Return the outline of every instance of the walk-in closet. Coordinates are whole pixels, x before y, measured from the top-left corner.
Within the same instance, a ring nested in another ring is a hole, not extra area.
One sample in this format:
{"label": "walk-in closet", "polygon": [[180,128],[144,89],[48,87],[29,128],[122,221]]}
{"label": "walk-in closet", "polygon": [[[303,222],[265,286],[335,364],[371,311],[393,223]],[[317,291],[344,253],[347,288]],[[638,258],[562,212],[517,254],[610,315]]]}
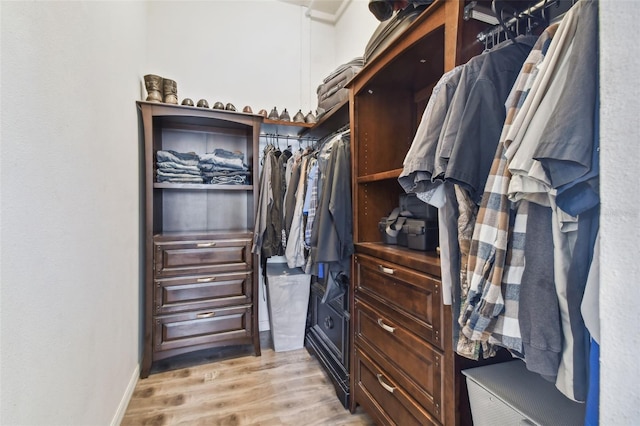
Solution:
{"label": "walk-in closet", "polygon": [[633,355],[640,269],[634,255],[638,239],[639,94],[634,80],[640,56],[631,31],[640,20],[640,8],[631,0],[222,0],[198,2],[2,2],[2,192],[0,423],[22,425],[453,425],[634,425],[640,415],[639,369]]}

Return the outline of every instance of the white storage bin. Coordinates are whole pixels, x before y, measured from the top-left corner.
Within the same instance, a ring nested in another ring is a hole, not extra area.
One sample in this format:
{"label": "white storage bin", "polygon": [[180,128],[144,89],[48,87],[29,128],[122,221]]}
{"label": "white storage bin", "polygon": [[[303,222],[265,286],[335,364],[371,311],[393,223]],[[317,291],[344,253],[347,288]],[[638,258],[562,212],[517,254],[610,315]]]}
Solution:
{"label": "white storage bin", "polygon": [[529,371],[522,360],[507,362],[463,370],[467,385],[474,426],[493,426],[497,425],[506,426],[510,425],[517,426],[533,425],[550,426],[580,426],[584,425],[585,411],[585,405],[571,400],[558,391],[553,383],[547,381],[537,374]]}
{"label": "white storage bin", "polygon": [[281,352],[303,348],[304,344],[306,321],[310,292],[311,275],[303,273],[299,268],[289,269],[285,263],[267,263],[267,296],[269,311],[271,333],[275,352]]}

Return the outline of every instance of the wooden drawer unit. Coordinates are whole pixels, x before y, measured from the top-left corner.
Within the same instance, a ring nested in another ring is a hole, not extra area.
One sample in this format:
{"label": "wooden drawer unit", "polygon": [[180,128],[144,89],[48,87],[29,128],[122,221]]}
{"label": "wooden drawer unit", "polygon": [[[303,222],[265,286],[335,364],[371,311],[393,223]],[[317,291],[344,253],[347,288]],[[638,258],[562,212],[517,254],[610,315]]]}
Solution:
{"label": "wooden drawer unit", "polygon": [[358,404],[369,405],[368,412],[376,410],[382,424],[445,424],[445,367],[444,344],[442,337],[443,311],[440,292],[441,285],[438,279],[421,271],[367,254],[358,253],[354,257],[354,294],[352,316],[352,337],[356,357],[352,367],[356,369],[354,396]]}
{"label": "wooden drawer unit", "polygon": [[161,278],[155,280],[154,297],[154,311],[156,315],[167,314],[211,308],[217,308],[237,305],[252,304],[251,288],[252,284],[252,271],[243,273],[213,274],[198,276]]}
{"label": "wooden drawer unit", "polygon": [[[233,339],[239,339],[251,336],[252,328],[251,306],[234,307],[206,310],[180,314],[156,317],[154,331],[154,345],[156,352],[155,358],[159,359],[173,355],[170,350],[196,347]],[[167,351],[165,355],[161,353]]]}
{"label": "wooden drawer unit", "polygon": [[395,322],[420,337],[443,349],[442,336],[442,330],[440,281],[429,275],[386,261],[358,253],[355,257],[355,297],[367,301],[389,317],[393,315]]}
{"label": "wooden drawer unit", "polygon": [[358,401],[375,420],[378,424],[408,426],[413,425],[423,426],[428,425],[439,425],[440,423],[436,420],[402,388],[388,376],[385,370],[379,366],[361,350],[356,345],[354,361],[354,383],[356,397]]}
{"label": "wooden drawer unit", "polygon": [[444,374],[442,353],[395,322],[393,316],[389,317],[377,311],[373,308],[360,300],[356,300],[355,309],[356,320],[355,341],[356,345],[367,353],[371,359],[383,368],[387,377],[392,380],[408,394],[440,421],[442,421],[443,406],[442,397],[443,392],[442,379]]}
{"label": "wooden drawer unit", "polygon": [[[398,207],[398,198],[406,192],[397,180],[403,174],[405,161],[435,87],[446,72],[481,53],[482,47],[477,41],[478,32],[486,29],[486,24],[464,18],[470,1],[434,0],[393,42],[375,56],[348,82],[351,138],[353,227],[354,254],[350,287],[351,396],[350,411],[355,412],[359,404],[381,425],[441,424],[448,426],[463,426],[472,424],[465,382],[460,371],[483,362],[467,359],[457,355],[454,350],[457,316],[452,306],[443,304],[440,257],[435,251],[422,251],[383,243],[379,227],[380,220]],[[491,6],[490,0],[478,0],[478,5]]]}
{"label": "wooden drawer unit", "polygon": [[152,351],[152,362],[203,349],[254,343],[255,351],[259,355],[259,344],[254,342],[257,335],[255,312],[256,277],[253,270],[254,256],[250,253],[251,241],[249,233],[212,232],[208,233],[188,233],[155,235],[153,243],[154,247],[153,272],[151,341]]}
{"label": "wooden drawer unit", "polygon": [[[136,106],[139,125],[138,132],[142,157],[140,183],[144,204],[142,230],[144,267],[143,271],[142,358],[140,369],[140,378],[149,376],[155,361],[184,354],[187,361],[189,352],[214,349],[234,345],[252,345],[256,356],[261,354],[258,327],[258,257],[251,252],[259,195],[259,150],[261,126],[265,118],[259,115],[144,101],[137,101]],[[201,175],[202,181],[187,182],[166,175],[167,162],[162,160],[172,155],[189,154],[189,161],[196,161],[218,149],[239,154],[248,172],[248,180],[235,184],[214,183]],[[177,364],[171,361],[156,365],[160,370]],[[213,312],[213,318],[197,318]]]}
{"label": "wooden drawer unit", "polygon": [[201,239],[188,241],[163,241],[154,243],[154,265],[156,277],[213,273],[249,270],[252,266],[251,239],[225,239],[219,240]]}

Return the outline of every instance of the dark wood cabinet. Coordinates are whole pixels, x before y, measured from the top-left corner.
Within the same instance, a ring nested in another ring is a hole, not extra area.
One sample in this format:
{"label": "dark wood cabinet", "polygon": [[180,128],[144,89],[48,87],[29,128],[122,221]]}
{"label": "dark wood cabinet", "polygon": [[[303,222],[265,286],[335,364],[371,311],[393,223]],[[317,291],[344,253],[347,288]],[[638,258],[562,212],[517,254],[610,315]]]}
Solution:
{"label": "dark wood cabinet", "polygon": [[463,20],[465,2],[456,0],[435,0],[405,31],[360,71],[349,84],[355,252],[350,296],[351,326],[351,411],[359,405],[379,424],[415,425],[455,425],[471,423],[465,383],[460,370],[475,363],[458,357],[453,350],[452,306],[443,305],[439,258],[435,252],[424,252],[383,244],[378,226],[380,220],[398,206],[400,195],[404,193],[397,180],[402,170],[404,158],[408,151],[433,88],[443,74],[481,52],[483,47],[474,39],[483,26]]}
{"label": "dark wood cabinet", "polygon": [[[144,339],[141,377],[147,377],[154,362],[190,352],[232,345],[252,345],[256,355],[260,355],[257,302],[258,284],[256,271],[257,257],[251,252],[258,194],[258,146],[262,117],[257,115],[147,102],[137,102],[143,163],[142,185],[144,200]],[[201,154],[210,153],[217,149],[242,153],[251,175],[249,181],[243,184],[216,184],[157,182],[156,175],[157,170],[156,155],[159,150]]]}
{"label": "dark wood cabinet", "polygon": [[[445,378],[450,367],[445,346],[447,331],[444,327],[446,310],[441,301],[441,286],[438,277],[384,259],[384,252],[378,252],[378,257],[360,253],[355,255],[353,323],[354,359],[353,389],[356,402],[375,409],[370,414],[384,424],[402,424],[416,422],[420,424],[436,424],[445,423],[445,410],[451,402],[446,400]],[[433,254],[422,259],[437,267],[439,261]],[[412,420],[406,420],[405,416],[411,416]],[[371,374],[377,380],[371,381]]]}
{"label": "dark wood cabinet", "polygon": [[[331,301],[322,302],[326,287],[323,279],[314,276],[309,303],[307,329],[305,335],[305,346],[317,359],[327,373],[333,384],[337,395],[344,407],[349,407],[350,392],[349,385],[350,348],[349,333],[351,316],[349,310],[349,290],[342,296]],[[349,121],[349,101],[344,101],[328,112],[312,127],[304,130],[300,135],[316,139],[321,139],[347,126]]]}
{"label": "dark wood cabinet", "polygon": [[349,383],[349,329],[350,315],[348,311],[348,299],[346,295],[329,302],[321,303],[325,292],[325,286],[320,282],[312,283],[309,306],[308,325],[305,336],[305,346],[318,360],[327,373],[333,384],[337,395],[343,406],[348,407],[350,394]]}

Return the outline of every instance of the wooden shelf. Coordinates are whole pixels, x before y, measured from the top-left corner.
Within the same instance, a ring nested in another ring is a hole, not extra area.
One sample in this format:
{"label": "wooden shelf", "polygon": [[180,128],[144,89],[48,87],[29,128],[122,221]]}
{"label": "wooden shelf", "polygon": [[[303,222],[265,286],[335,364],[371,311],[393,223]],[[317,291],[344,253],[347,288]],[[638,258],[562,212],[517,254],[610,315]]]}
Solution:
{"label": "wooden shelf", "polygon": [[340,128],[349,124],[349,100],[346,99],[321,117],[321,119],[314,125],[310,128],[301,130],[300,136],[306,137],[317,138],[319,139],[326,136]]}
{"label": "wooden shelf", "polygon": [[255,126],[256,120],[263,121],[263,116],[255,114],[197,107],[142,101],[138,101],[137,105],[140,110],[143,106],[149,109],[151,115],[164,127],[171,128],[175,126],[179,128],[185,128],[185,126],[192,126],[195,128],[205,128],[208,126],[212,126],[230,129],[245,129],[249,126]]}
{"label": "wooden shelf", "polygon": [[176,183],[164,182],[160,183],[156,182],[153,186],[158,189],[165,189],[188,190],[219,190],[242,191],[249,191],[253,190],[253,185],[245,185],[205,184],[183,183]]}
{"label": "wooden shelf", "polygon": [[315,125],[311,123],[302,123],[276,120],[272,120],[265,118],[262,124],[261,129],[261,133],[274,134],[282,136],[286,136],[295,137],[299,135],[302,130],[309,129]]}
{"label": "wooden shelf", "polygon": [[357,177],[357,183],[363,183],[374,182],[392,179],[397,179],[400,175],[403,169],[396,169],[392,170],[368,175],[362,176]]}
{"label": "wooden shelf", "polygon": [[156,234],[153,235],[154,240],[159,242],[174,241],[191,241],[200,240],[204,237],[214,239],[219,239],[222,237],[229,239],[236,238],[246,238],[248,234],[251,238],[253,234],[253,229],[230,229],[222,231],[168,231]]}

